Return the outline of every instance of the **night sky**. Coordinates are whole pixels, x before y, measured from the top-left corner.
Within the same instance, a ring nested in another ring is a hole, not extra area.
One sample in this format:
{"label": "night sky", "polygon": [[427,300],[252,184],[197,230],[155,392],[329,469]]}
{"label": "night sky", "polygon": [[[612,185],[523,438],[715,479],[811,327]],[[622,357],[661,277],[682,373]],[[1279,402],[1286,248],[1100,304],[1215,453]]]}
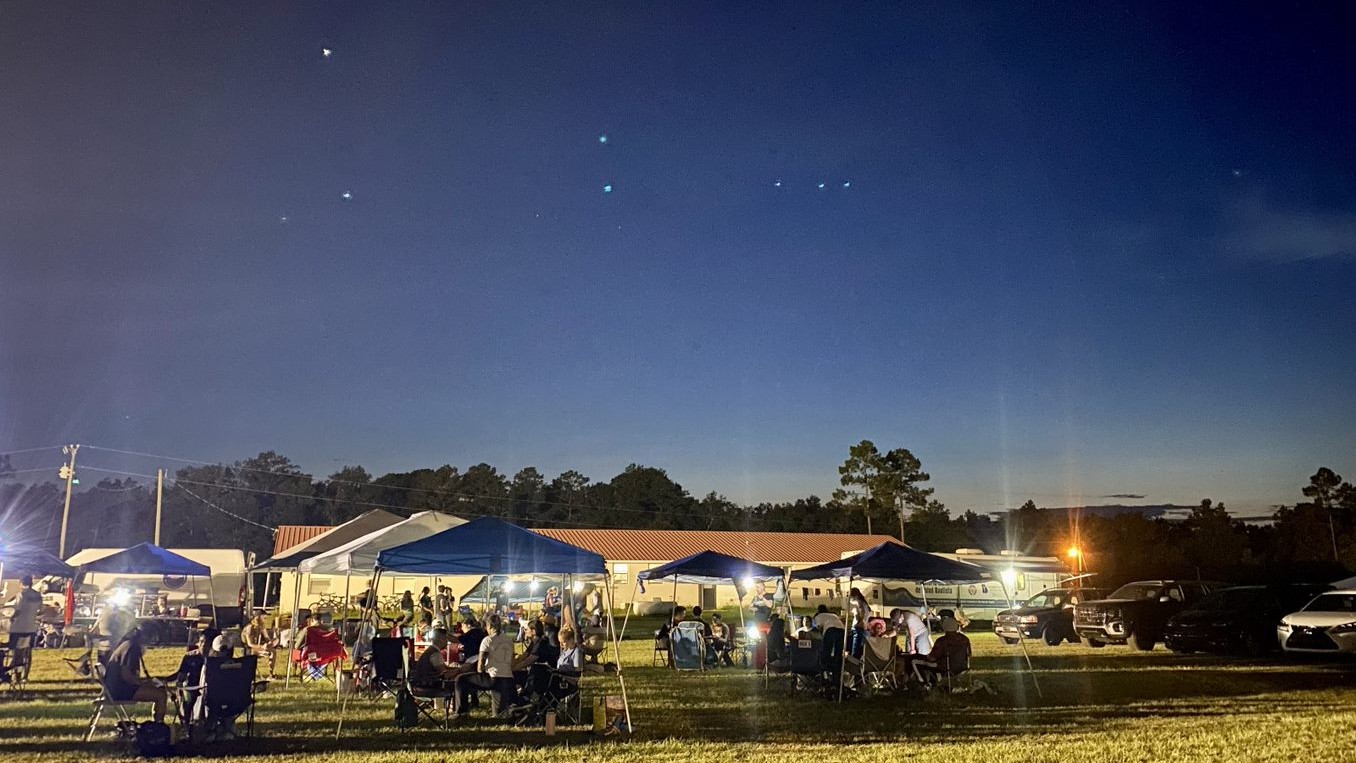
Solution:
{"label": "night sky", "polygon": [[[1114,502],[1193,503],[1206,495],[1245,511],[1299,499],[1299,487],[1320,464],[1356,474],[1356,13],[1339,5],[1144,3],[937,4],[681,3],[6,2],[0,3],[0,450],[75,442],[213,460],[277,449],[319,476],[356,462],[377,473],[450,463],[579,470],[605,481],[632,461],[662,467],[696,495],[715,489],[740,502],[831,493],[848,446],[861,439],[914,450],[951,509]],[[145,472],[160,464],[88,454],[88,464]],[[51,452],[15,466],[58,464]]]}

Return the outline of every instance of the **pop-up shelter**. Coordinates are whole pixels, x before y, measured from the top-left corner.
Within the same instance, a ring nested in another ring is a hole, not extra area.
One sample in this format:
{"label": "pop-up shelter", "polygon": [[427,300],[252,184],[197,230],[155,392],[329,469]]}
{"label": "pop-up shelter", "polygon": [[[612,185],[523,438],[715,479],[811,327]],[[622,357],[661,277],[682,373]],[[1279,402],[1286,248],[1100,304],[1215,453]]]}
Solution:
{"label": "pop-up shelter", "polygon": [[[378,556],[382,551],[431,536],[439,532],[466,523],[465,519],[448,514],[432,511],[418,512],[404,520],[381,528],[324,552],[299,561],[297,565],[298,575],[341,575],[345,576],[344,599],[345,605],[350,599],[352,575],[356,572],[361,577],[374,568]],[[294,593],[293,611],[294,620],[300,608],[300,584]],[[286,685],[290,685],[292,666],[289,659]],[[377,582],[374,578],[372,585],[375,592]]]}
{"label": "pop-up shelter", "polygon": [[[900,543],[885,543],[839,560],[792,571],[790,580],[846,580],[849,587],[857,580],[879,583],[890,581],[910,581],[922,583],[944,583],[957,584],[988,581],[993,577],[987,569],[968,562],[950,559],[918,550]],[[847,652],[846,644],[847,634],[845,629],[844,660]],[[1028,655],[1027,662],[1029,672],[1032,668]],[[838,699],[842,699],[842,683]],[[1025,655],[1025,641],[1021,642]]]}
{"label": "pop-up shelter", "polygon": [[[376,577],[389,573],[431,576],[562,576],[567,591],[574,576],[609,578],[605,562],[601,555],[533,532],[494,517],[482,517],[416,541],[381,551],[374,566]],[[611,586],[609,581],[603,586],[608,595],[607,608],[608,632],[618,659],[617,671],[628,728],[631,722],[611,601]]]}
{"label": "pop-up shelter", "polygon": [[[191,578],[206,577],[211,591],[211,568],[205,565],[150,543],[143,543],[80,565],[77,570],[76,585],[85,573],[159,576],[166,578]],[[213,609],[213,624],[217,623],[215,605]]]}
{"label": "pop-up shelter", "polygon": [[7,574],[11,577],[30,575],[34,577],[43,577],[52,576],[66,578],[73,578],[77,570],[49,552],[40,549],[22,548],[12,549],[0,548],[0,580]]}
{"label": "pop-up shelter", "polygon": [[[674,588],[674,609],[677,605],[677,587],[679,583],[703,585],[719,585],[728,584],[734,586],[740,597],[739,607],[741,631],[745,628],[743,595],[752,589],[756,582],[780,584],[784,582],[785,573],[783,569],[758,563],[738,557],[714,551],[707,550],[643,571],[637,575],[637,588],[644,594],[644,582],[672,581]],[[630,615],[629,607],[623,626],[623,634]],[[634,604],[634,592],[631,599]]]}
{"label": "pop-up shelter", "polygon": [[703,585],[733,585],[741,594],[740,616],[743,627],[743,615],[742,596],[757,582],[781,583],[786,575],[783,569],[750,561],[742,558],[714,551],[707,550],[643,571],[637,575],[637,586],[642,594],[646,582],[673,581],[675,605],[677,597],[677,587],[679,583]]}
{"label": "pop-up shelter", "polygon": [[250,572],[263,572],[265,576],[263,605],[268,606],[269,576],[276,573],[280,580],[283,572],[292,572],[295,590],[300,590],[300,574],[297,568],[302,561],[332,550],[359,538],[402,521],[401,516],[379,509],[374,509],[306,540],[283,549],[270,558],[254,565]]}

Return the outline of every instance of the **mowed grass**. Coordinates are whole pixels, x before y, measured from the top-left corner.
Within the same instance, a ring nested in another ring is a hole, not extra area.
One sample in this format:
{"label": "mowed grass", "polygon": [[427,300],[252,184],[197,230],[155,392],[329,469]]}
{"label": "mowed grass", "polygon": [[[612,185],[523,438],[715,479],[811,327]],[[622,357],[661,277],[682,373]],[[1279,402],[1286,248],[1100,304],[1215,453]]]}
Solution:
{"label": "mowed grass", "polygon": [[[774,677],[766,688],[761,675],[744,669],[678,674],[651,665],[649,640],[624,641],[625,674],[636,729],[632,739],[596,738],[587,730],[564,729],[554,737],[477,717],[446,732],[427,726],[401,734],[391,725],[391,701],[350,700],[342,737],[334,738],[339,711],[332,684],[309,684],[285,690],[279,680],[259,699],[256,737],[201,751],[204,760],[234,755],[269,763],[385,761],[411,763],[435,761],[637,761],[695,757],[742,763],[913,757],[920,760],[1033,761],[1241,761],[1356,760],[1356,662],[1246,660],[1105,648],[1029,646],[1042,693],[1037,695],[1017,648],[1004,646],[989,633],[976,633],[975,677],[990,685],[997,694],[947,697],[917,693],[839,703],[790,692],[788,679]],[[87,745],[79,740],[96,690],[74,676],[58,658],[79,653],[41,651],[27,695],[0,694],[0,761],[79,761],[128,757],[127,748],[104,735]],[[155,649],[147,658],[154,673],[170,673],[177,664],[179,649]],[[617,692],[616,678],[598,676],[589,681],[597,692]]]}

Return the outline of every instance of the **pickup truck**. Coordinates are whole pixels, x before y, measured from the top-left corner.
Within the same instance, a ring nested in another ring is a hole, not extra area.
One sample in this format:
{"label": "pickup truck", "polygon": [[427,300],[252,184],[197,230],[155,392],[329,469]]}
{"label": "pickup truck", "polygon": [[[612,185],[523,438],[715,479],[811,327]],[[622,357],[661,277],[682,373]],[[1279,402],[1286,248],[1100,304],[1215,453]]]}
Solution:
{"label": "pickup truck", "polygon": [[1198,581],[1149,580],[1129,583],[1122,586],[1105,599],[1083,602],[1074,608],[1074,631],[1094,649],[1109,643],[1126,644],[1141,651],[1150,651],[1163,637],[1167,621],[1185,607],[1198,601],[1223,585]]}

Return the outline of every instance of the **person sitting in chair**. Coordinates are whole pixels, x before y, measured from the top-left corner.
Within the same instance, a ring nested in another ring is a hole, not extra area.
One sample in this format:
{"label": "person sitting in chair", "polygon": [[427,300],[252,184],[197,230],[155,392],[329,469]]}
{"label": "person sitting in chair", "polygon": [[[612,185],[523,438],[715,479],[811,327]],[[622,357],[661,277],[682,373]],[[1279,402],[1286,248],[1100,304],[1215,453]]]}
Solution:
{"label": "person sitting in chair", "polygon": [[712,629],[710,624],[703,616],[703,609],[699,606],[694,606],[688,621],[701,623],[704,638],[709,642],[712,637]]}
{"label": "person sitting in chair", "polygon": [[947,676],[955,676],[968,670],[970,658],[972,654],[971,642],[961,631],[961,626],[958,620],[951,616],[945,616],[940,619],[943,635],[936,640],[927,656],[913,661],[914,672],[919,681],[927,685],[935,685],[939,678]]}
{"label": "person sitting in chair", "polygon": [[491,615],[486,622],[486,630],[488,634],[480,645],[480,655],[474,672],[463,675],[456,681],[456,709],[459,716],[469,714],[468,694],[475,689],[489,689],[492,697],[491,712],[497,716],[511,705],[516,697],[516,693],[513,675],[515,664],[513,635],[504,631],[503,622],[499,615]]}
{"label": "person sitting in chair", "polygon": [[727,666],[733,666],[732,652],[733,646],[732,630],[719,613],[713,613],[709,629],[711,636],[711,645],[713,653]]}
{"label": "person sitting in chair", "polygon": [[465,671],[461,668],[447,664],[444,657],[444,652],[450,640],[447,631],[443,629],[435,629],[432,633],[429,646],[422,653],[411,670],[410,679],[412,688],[437,691],[446,691],[450,682],[454,682],[459,675]]}
{"label": "person sitting in chair", "polygon": [[151,678],[142,678],[144,647],[142,641],[142,626],[134,626],[108,656],[103,684],[108,695],[113,701],[124,702],[131,701],[153,703],[153,721],[163,722],[169,694],[161,681]]}

